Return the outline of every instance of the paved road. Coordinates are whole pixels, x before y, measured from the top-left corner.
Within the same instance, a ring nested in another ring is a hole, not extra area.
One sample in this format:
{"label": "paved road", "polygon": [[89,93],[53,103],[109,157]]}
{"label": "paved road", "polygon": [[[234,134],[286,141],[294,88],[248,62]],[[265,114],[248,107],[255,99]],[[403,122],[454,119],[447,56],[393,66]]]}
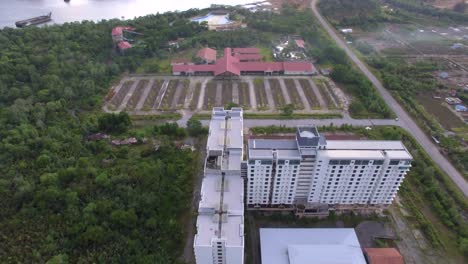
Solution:
{"label": "paved road", "polygon": [[356,65],[367,77],[373,84],[386,102],[399,118],[400,126],[404,128],[412,134],[412,135],[432,158],[436,164],[449,175],[454,182],[468,198],[468,184],[463,177],[444,156],[440,153],[438,148],[434,144],[424,133],[405,111],[384,87],[378,79],[374,75],[356,55],[335,32],[318,11],[316,5],[319,0],[312,0],[311,7],[314,14],[322,26],[333,39],[339,47],[343,49],[350,58]]}
{"label": "paved road", "polygon": [[[263,119],[244,119],[244,128],[260,127],[273,126],[271,125],[290,127],[295,127],[307,125],[322,126],[329,126],[331,123],[335,126],[348,125],[365,127],[370,126],[399,126],[402,124],[400,122],[390,119],[352,119],[348,117],[346,118],[334,119],[305,119],[285,120]],[[208,126],[210,121],[208,120],[200,120],[204,126]],[[180,120],[176,122],[181,126],[185,126],[184,121]]]}

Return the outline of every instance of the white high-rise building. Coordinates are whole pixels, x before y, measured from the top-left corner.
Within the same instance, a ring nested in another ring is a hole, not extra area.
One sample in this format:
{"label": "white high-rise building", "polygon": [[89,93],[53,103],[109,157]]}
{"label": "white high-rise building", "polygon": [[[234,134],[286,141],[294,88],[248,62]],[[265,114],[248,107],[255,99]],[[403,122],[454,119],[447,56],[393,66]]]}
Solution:
{"label": "white high-rise building", "polygon": [[220,108],[214,108],[210,125],[207,147],[207,157],[201,191],[201,200],[199,204],[199,212],[197,220],[197,233],[194,239],[194,251],[197,264],[244,264],[244,181],[241,177],[241,162],[243,155],[243,120],[242,109],[238,108],[227,110]]}
{"label": "white high-rise building", "polygon": [[406,174],[411,166],[412,157],[401,141],[343,140],[327,140],[319,133],[315,127],[302,127],[297,129],[296,138],[272,139],[249,139],[248,146],[247,175],[247,187],[246,194],[248,207],[286,207],[299,204],[318,205],[387,205],[391,204]]}

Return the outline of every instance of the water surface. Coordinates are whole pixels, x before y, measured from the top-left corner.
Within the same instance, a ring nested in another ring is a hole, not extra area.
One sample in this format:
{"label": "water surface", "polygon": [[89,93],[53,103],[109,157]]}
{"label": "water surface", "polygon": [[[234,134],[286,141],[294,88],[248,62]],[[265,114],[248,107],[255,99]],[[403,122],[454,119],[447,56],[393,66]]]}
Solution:
{"label": "water surface", "polygon": [[70,0],[69,4],[61,0],[0,0],[0,29],[7,26],[15,27],[14,22],[20,20],[46,14],[52,12],[53,23],[60,23],[87,20],[99,21],[103,19],[120,18],[129,19],[150,14],[160,13],[170,11],[181,11],[193,8],[204,8],[208,7],[212,4],[234,5],[250,3],[255,0],[178,0],[174,1],[166,0]]}

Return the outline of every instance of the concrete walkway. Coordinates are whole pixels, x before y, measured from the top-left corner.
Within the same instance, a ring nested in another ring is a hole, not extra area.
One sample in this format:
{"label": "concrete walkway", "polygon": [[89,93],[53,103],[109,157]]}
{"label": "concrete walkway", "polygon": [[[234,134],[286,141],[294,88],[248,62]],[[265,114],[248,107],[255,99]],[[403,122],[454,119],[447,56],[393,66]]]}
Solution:
{"label": "concrete walkway", "polygon": [[291,99],[289,95],[288,88],[286,86],[285,82],[283,78],[279,78],[281,79],[278,79],[284,99],[285,99],[285,104],[290,104],[292,103]]}
{"label": "concrete walkway", "polygon": [[252,109],[253,110],[257,110],[257,103],[255,94],[255,90],[254,84],[252,79],[248,79],[247,82],[249,91],[250,101]]}
{"label": "concrete walkway", "polygon": [[223,91],[222,82],[216,82],[216,92],[215,101],[214,105],[217,106],[222,106],[222,97]]}
{"label": "concrete walkway", "polygon": [[195,90],[195,86],[197,82],[195,80],[191,80],[189,84],[189,85],[183,108],[185,109],[189,109],[190,108],[190,104],[193,98]]}
{"label": "concrete walkway", "polygon": [[206,79],[202,82],[201,87],[200,94],[198,100],[197,109],[200,110],[204,107],[203,106],[205,96],[206,86],[209,80],[207,79]]}
{"label": "concrete walkway", "polygon": [[239,89],[238,84],[240,83],[236,82],[231,83],[233,84],[232,89],[233,87],[232,94],[232,100],[235,104],[239,104]]}
{"label": "concrete walkway", "polygon": [[276,105],[273,97],[273,93],[271,88],[270,83],[268,79],[266,79],[264,80],[265,90],[266,92],[269,109],[272,111],[276,109]]}

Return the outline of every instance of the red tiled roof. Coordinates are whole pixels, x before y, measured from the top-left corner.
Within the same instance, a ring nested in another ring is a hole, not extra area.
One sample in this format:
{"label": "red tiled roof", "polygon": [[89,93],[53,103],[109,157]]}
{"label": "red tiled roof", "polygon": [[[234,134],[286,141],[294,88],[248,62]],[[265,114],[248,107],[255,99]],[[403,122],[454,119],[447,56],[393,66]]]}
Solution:
{"label": "red tiled roof", "polygon": [[122,35],[123,31],[123,30],[127,30],[131,31],[136,29],[131,27],[126,27],[118,26],[114,28],[113,28],[112,32],[112,36],[121,35]]}
{"label": "red tiled roof", "polygon": [[233,56],[237,58],[241,61],[258,61],[262,60],[263,57],[259,54],[236,54]]}
{"label": "red tiled roof", "polygon": [[394,248],[364,248],[364,252],[367,257],[369,264],[404,264],[404,262],[403,258],[399,252]]}
{"label": "red tiled roof", "polygon": [[314,66],[308,62],[257,62],[253,61],[247,62],[241,62],[237,56],[232,56],[231,48],[226,48],[223,57],[219,59],[213,65],[173,65],[173,72],[184,72],[188,73],[197,72],[213,72],[213,75],[217,76],[227,72],[236,75],[240,75],[241,72],[278,72],[283,71],[311,73],[315,72]]}
{"label": "red tiled roof", "polygon": [[132,46],[129,42],[125,41],[122,41],[117,44],[119,49],[122,50],[124,50],[132,48]]}
{"label": "red tiled roof", "polygon": [[234,48],[233,51],[233,53],[238,54],[259,54],[260,52],[261,51],[257,48]]}
{"label": "red tiled roof", "polygon": [[284,71],[301,72],[312,72],[313,70],[313,66],[311,63],[305,62],[284,62]]}
{"label": "red tiled roof", "polygon": [[224,56],[215,63],[216,67],[216,69],[214,75],[217,76],[226,72],[228,72],[236,75],[240,75],[240,71],[238,66],[239,62],[239,59],[231,55],[231,48],[225,48],[224,52]]}
{"label": "red tiled roof", "polygon": [[204,48],[200,50],[199,50],[197,54],[197,57],[201,58],[208,61],[215,61],[216,59],[216,57],[217,51],[213,49],[209,48]]}
{"label": "red tiled roof", "polygon": [[296,39],[295,41],[296,45],[300,48],[305,48],[305,44],[304,40],[300,39]]}

